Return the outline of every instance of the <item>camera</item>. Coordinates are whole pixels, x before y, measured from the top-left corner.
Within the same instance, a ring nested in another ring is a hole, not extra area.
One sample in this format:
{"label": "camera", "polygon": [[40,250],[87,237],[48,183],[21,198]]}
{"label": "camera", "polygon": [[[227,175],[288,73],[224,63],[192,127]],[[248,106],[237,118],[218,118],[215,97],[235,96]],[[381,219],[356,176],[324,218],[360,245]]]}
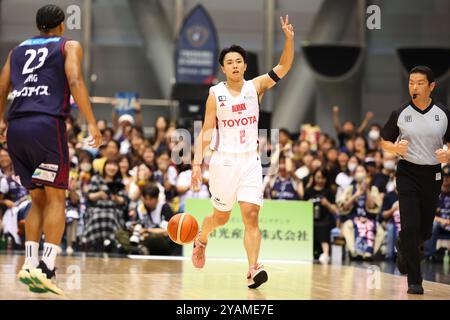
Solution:
{"label": "camera", "polygon": [[141,230],[143,229],[142,225],[138,224],[134,226],[132,234],[129,239],[129,240],[131,244],[138,245],[142,239],[141,234]]}
{"label": "camera", "polygon": [[122,190],[123,190],[125,186],[123,186],[125,185],[121,182],[116,181],[114,182],[107,183],[109,191],[113,194],[116,195]]}

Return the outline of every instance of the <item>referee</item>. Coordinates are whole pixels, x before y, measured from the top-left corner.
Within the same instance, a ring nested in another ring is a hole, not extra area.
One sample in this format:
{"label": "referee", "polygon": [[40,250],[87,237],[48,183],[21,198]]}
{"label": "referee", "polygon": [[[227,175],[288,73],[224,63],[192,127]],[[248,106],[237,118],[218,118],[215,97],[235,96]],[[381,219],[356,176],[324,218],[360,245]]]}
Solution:
{"label": "referee", "polygon": [[441,163],[447,163],[450,158],[450,152],[443,150],[443,145],[450,140],[450,132],[449,128],[450,114],[446,107],[434,101],[430,96],[435,86],[434,76],[432,70],[425,66],[416,66],[409,72],[409,92],[412,100],[398,109],[393,111],[381,132],[382,140],[381,146],[384,151],[396,154],[400,157],[396,174],[396,181],[399,199],[401,230],[397,244],[397,267],[402,274],[407,274],[409,294],[424,294],[420,269],[421,251],[424,241],[430,238],[432,233],[432,227],[442,183]]}

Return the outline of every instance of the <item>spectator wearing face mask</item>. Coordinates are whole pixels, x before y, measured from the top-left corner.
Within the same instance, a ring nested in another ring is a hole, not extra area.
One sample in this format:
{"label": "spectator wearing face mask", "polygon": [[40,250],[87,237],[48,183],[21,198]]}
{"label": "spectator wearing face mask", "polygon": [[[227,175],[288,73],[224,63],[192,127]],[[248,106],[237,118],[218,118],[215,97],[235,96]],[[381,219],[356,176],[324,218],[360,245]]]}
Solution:
{"label": "spectator wearing face mask", "polygon": [[376,186],[371,185],[370,177],[368,177],[364,166],[358,165],[354,174],[355,181],[348,187],[342,193],[336,201],[342,219],[346,219],[342,226],[342,233],[346,241],[346,245],[352,259],[372,259],[374,254],[380,249],[384,236],[384,231],[377,222],[376,218],[380,211],[382,203],[382,198]]}
{"label": "spectator wearing face mask", "polygon": [[342,192],[352,184],[354,180],[354,174],[357,167],[360,163],[360,160],[355,156],[351,156],[348,161],[346,169],[338,174],[335,181],[337,186],[337,190],[336,197],[338,198]]}
{"label": "spectator wearing face mask", "polygon": [[91,179],[94,174],[94,172],[92,164],[92,156],[89,152],[85,151],[80,151],[78,159],[79,163],[79,172],[77,176],[77,185],[78,183],[77,189],[81,190],[82,194],[83,194],[87,193]]}
{"label": "spectator wearing face mask", "polygon": [[396,155],[386,152],[385,152],[383,156],[383,168],[380,173],[376,174],[374,178],[373,184],[377,187],[382,194],[385,194],[389,192],[394,191],[394,185],[396,166]]}
{"label": "spectator wearing face mask", "polygon": [[302,180],[309,176],[312,171],[312,163],[314,159],[314,156],[311,154],[305,154],[302,160],[302,165],[295,171],[295,175],[298,179]]}
{"label": "spectator wearing face mask", "polygon": [[381,126],[378,124],[372,124],[369,128],[369,130],[367,136],[367,142],[368,150],[371,151],[376,151],[381,149],[380,144],[381,140],[381,136],[380,134],[381,130]]}

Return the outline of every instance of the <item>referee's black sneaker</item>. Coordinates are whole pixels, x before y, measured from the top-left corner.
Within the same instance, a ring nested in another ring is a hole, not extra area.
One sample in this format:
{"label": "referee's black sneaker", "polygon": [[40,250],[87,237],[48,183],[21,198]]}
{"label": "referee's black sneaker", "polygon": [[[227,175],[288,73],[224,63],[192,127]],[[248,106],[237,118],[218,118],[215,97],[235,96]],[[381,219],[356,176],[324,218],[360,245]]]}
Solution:
{"label": "referee's black sneaker", "polygon": [[403,253],[401,249],[401,243],[400,238],[398,238],[396,244],[397,254],[396,263],[397,267],[401,274],[407,274],[407,266]]}
{"label": "referee's black sneaker", "polygon": [[424,290],[422,285],[420,284],[409,284],[408,287],[407,293],[410,294],[424,294]]}

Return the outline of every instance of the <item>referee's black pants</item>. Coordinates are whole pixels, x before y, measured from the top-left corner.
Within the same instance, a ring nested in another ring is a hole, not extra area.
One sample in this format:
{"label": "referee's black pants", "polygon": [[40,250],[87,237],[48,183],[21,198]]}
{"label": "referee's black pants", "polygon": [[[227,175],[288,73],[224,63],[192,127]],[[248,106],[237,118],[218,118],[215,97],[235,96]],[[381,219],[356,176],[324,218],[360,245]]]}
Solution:
{"label": "referee's black pants", "polygon": [[438,198],[441,191],[442,179],[441,165],[419,165],[403,160],[398,162],[396,177],[396,183],[399,196],[400,219],[401,225],[400,237],[401,241],[401,250],[407,265],[407,270],[408,284],[422,284],[422,278],[420,268],[421,257],[419,251],[419,243],[430,238],[432,234],[432,228],[438,202]]}

